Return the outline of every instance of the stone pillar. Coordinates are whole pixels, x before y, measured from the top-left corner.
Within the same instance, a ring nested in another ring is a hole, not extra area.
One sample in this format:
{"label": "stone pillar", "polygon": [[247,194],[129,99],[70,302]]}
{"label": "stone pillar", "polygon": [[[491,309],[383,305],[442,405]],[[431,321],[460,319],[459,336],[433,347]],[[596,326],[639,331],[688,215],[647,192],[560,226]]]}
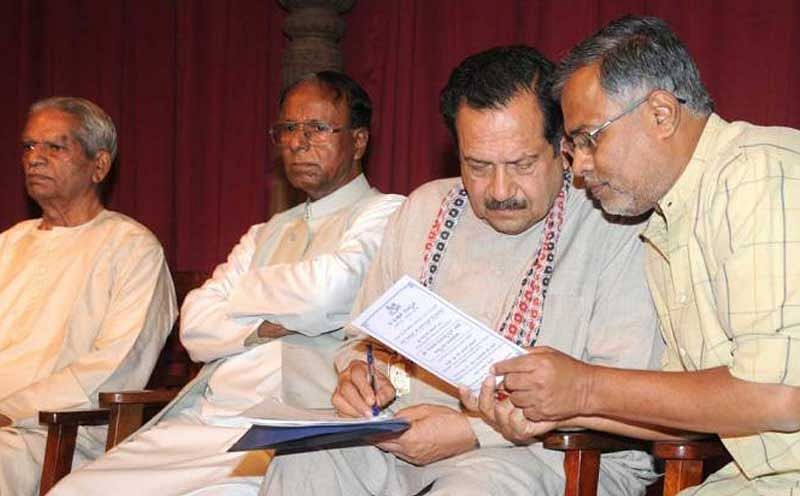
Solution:
{"label": "stone pillar", "polygon": [[289,12],[283,23],[284,32],[290,41],[284,52],[282,71],[282,88],[288,86],[304,74],[328,69],[335,70],[343,70],[342,55],[338,43],[345,31],[345,23],[340,15],[352,8],[356,0],[277,0]]}
{"label": "stone pillar", "polygon": [[[338,44],[345,30],[345,22],[340,16],[355,5],[356,0],[277,0],[288,12],[283,24],[283,30],[290,41],[284,52],[281,73],[281,87],[285,88],[307,73],[329,70],[343,70],[343,64],[341,51]],[[280,173],[273,176],[270,200],[270,215],[302,200],[286,181],[281,165],[277,163]]]}

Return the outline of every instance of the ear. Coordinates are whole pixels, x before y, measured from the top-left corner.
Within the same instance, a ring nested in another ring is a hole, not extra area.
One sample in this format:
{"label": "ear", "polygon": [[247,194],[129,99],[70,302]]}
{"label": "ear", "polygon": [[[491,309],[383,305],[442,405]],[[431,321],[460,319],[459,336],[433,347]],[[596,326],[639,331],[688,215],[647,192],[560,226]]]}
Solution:
{"label": "ear", "polygon": [[666,91],[660,90],[656,90],[651,95],[647,104],[652,117],[652,122],[656,131],[656,135],[662,139],[670,139],[677,131],[680,123],[681,113],[681,105],[675,96]]}
{"label": "ear", "polygon": [[99,185],[109,173],[111,165],[111,161],[109,152],[102,150],[96,153],[94,160],[94,167],[92,173],[92,182]]}
{"label": "ear", "polygon": [[361,160],[365,154],[369,140],[370,134],[367,129],[362,127],[354,130],[354,145],[355,151],[354,156],[354,160]]}

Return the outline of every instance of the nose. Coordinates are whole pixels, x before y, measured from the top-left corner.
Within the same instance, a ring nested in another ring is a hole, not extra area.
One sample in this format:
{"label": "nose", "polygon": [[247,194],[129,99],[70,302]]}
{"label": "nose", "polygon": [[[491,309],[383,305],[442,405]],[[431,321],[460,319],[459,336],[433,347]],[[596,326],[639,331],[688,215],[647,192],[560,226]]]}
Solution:
{"label": "nose", "polygon": [[594,170],[594,156],[592,153],[576,148],[572,154],[571,167],[573,174],[581,177]]}
{"label": "nose", "polygon": [[513,179],[509,173],[508,168],[504,165],[495,165],[493,168],[489,190],[494,200],[501,201],[508,199],[514,196],[516,189]]}
{"label": "nose", "polygon": [[24,149],[22,155],[22,163],[25,168],[32,167],[45,164],[46,156],[42,149],[41,145],[35,143]]}
{"label": "nose", "polygon": [[309,150],[310,144],[306,134],[305,128],[301,125],[298,129],[291,133],[288,145],[291,151],[296,153],[300,151]]}

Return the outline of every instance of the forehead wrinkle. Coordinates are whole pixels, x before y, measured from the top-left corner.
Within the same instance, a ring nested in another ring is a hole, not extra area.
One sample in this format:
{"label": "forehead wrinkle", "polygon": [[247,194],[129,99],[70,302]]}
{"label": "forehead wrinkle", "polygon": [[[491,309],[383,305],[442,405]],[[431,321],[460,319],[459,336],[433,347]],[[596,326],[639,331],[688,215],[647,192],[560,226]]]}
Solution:
{"label": "forehead wrinkle", "polygon": [[482,159],[468,155],[463,155],[462,157],[464,161],[469,161],[486,164],[490,164],[493,163],[489,160]]}

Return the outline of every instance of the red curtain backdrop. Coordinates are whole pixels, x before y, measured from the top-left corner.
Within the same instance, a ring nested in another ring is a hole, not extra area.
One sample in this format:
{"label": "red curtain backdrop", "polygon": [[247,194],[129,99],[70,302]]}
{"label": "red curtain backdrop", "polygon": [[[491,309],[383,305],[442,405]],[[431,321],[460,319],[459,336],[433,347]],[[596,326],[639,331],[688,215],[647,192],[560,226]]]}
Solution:
{"label": "red curtain backdrop", "polygon": [[[54,94],[84,96],[97,102],[116,120],[120,136],[120,154],[109,207],[137,218],[160,238],[172,267],[182,270],[208,270],[221,261],[248,226],[266,219],[273,156],[265,131],[275,117],[284,37],[280,27],[285,14],[275,0],[7,0],[0,3],[0,109],[0,231],[37,212],[25,196],[19,160],[19,134],[30,102]],[[795,0],[360,0],[345,17],[348,28],[342,44],[346,69],[367,88],[376,106],[369,171],[372,182],[385,191],[406,193],[427,180],[458,173],[454,150],[438,113],[438,94],[453,67],[466,55],[498,44],[531,43],[553,59],[561,58],[571,46],[613,18],[630,12],[664,17],[689,46],[721,114],[728,119],[800,127],[800,68],[794,59],[800,47],[800,3]]]}

